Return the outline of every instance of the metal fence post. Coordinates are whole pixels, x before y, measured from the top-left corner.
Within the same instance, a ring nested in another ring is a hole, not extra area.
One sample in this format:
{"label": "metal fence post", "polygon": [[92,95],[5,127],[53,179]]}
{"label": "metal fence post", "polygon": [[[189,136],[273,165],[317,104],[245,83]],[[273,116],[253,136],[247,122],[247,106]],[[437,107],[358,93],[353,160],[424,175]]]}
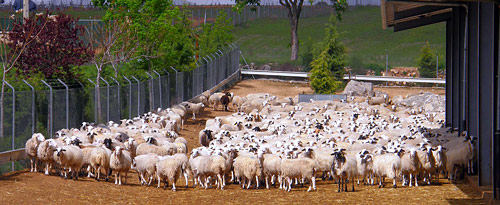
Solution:
{"label": "metal fence post", "polygon": [[31,88],[32,94],[32,133],[30,134],[34,134],[35,130],[36,123],[35,122],[35,94],[34,87],[25,80],[23,79],[22,81]]}
{"label": "metal fence post", "polygon": [[66,128],[70,129],[69,128],[69,91],[68,87],[64,82],[59,79],[57,79],[64,87],[65,85],[66,93]]}
{"label": "metal fence post", "polygon": [[155,104],[154,100],[155,102],[154,88],[153,79],[152,75],[148,72],[144,72],[150,77],[151,87],[150,96],[152,96],[152,99],[150,99],[150,102],[152,102],[152,110],[150,107],[150,111],[155,109]]}
{"label": "metal fence post", "polygon": [[163,107],[162,96],[162,87],[161,80],[161,76],[157,71],[153,70],[152,70],[158,77],[159,86],[159,90],[160,104],[159,108],[162,108]]}
{"label": "metal fence post", "polygon": [[127,82],[128,80],[129,86],[129,106],[128,104],[129,110],[129,119],[131,119],[131,114],[132,110],[131,105],[132,107],[132,86],[131,82],[127,77],[123,76],[123,77]]}
{"label": "metal fence post", "polygon": [[98,123],[98,119],[97,104],[97,91],[98,87],[97,86],[91,79],[86,79],[93,84],[94,84],[94,116],[95,114],[94,118],[94,122],[97,123]]}
{"label": "metal fence post", "polygon": [[101,77],[100,78],[107,86],[107,103],[106,101],[107,105],[106,106],[107,110],[106,115],[107,113],[106,120],[108,123],[109,121],[109,101],[110,103],[109,96],[109,90],[110,92],[109,84],[106,80]]}
{"label": "metal fence post", "polygon": [[[12,92],[12,144],[11,146],[12,150],[15,150],[15,88],[6,81],[3,82],[7,85],[7,86],[11,88]],[[15,171],[15,166],[14,168],[15,163],[16,162],[12,161],[12,168],[11,166],[12,171]]]}
{"label": "metal fence post", "polygon": [[120,86],[119,80],[118,82],[115,78],[111,77],[110,77],[116,84],[117,82],[117,90],[118,106],[118,115],[120,119],[122,118],[121,113],[121,105],[120,90],[121,84]]}
{"label": "metal fence post", "polygon": [[[178,71],[173,67],[171,66],[169,67],[175,71],[175,87],[176,93],[175,91],[176,95],[176,100],[178,96],[178,95],[177,91],[178,93]],[[179,101],[177,100],[175,103],[183,102],[181,101],[183,100]]]}
{"label": "metal fence post", "polygon": [[140,82],[136,77],[132,76],[130,77],[135,80],[137,82],[138,86],[138,95],[137,93],[138,97],[138,101],[137,112],[138,117],[140,114]]}
{"label": "metal fence post", "polygon": [[53,97],[52,88],[48,83],[43,80],[40,81],[48,87],[49,87],[49,109],[48,122],[47,127],[48,131],[48,135],[52,138],[52,124],[53,117],[52,119],[53,103]]}

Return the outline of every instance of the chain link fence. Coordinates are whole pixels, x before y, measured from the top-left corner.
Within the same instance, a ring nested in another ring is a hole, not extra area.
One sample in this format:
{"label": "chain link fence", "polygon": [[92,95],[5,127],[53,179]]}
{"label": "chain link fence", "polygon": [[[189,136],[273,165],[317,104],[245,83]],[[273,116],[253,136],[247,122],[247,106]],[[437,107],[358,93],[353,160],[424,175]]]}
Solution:
{"label": "chain link fence", "polygon": [[[84,86],[80,83],[67,83],[59,80],[43,81],[46,86],[46,90],[36,90],[20,91],[14,87],[6,86],[3,105],[4,111],[3,124],[0,124],[0,129],[4,131],[0,137],[0,153],[24,148],[26,140],[30,138],[33,133],[40,132],[47,138],[52,138],[59,129],[79,128],[83,122],[93,122],[106,124],[110,121],[118,122],[122,119],[129,119],[147,112],[166,108],[178,103],[189,100],[218,85],[218,90],[227,88],[235,84],[240,79],[239,64],[240,50],[236,45],[232,45],[228,48],[220,51],[208,57],[202,58],[197,62],[197,66],[194,70],[184,72],[178,71],[173,68],[166,68],[174,72],[154,71],[148,73],[149,79],[141,80],[134,76],[124,76],[124,83],[113,78],[101,79],[99,89],[95,85],[95,81],[89,79],[90,86]],[[19,162],[0,165],[0,174],[25,168],[27,164],[24,160]],[[101,106],[96,106],[99,100]]]}

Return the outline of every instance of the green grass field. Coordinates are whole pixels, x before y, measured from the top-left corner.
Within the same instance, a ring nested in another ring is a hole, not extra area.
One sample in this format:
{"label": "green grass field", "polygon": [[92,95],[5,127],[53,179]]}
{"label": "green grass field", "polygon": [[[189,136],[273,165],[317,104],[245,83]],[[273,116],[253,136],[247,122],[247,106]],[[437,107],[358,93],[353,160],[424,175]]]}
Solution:
{"label": "green grass field", "polygon": [[[445,50],[445,24],[441,23],[409,30],[395,33],[392,28],[385,30],[382,29],[381,23],[380,7],[359,7],[353,8],[343,17],[343,21],[338,26],[338,30],[341,34],[341,38],[344,43],[349,49],[349,56],[362,61],[362,64],[368,64],[373,63],[385,66],[385,49],[388,49],[390,66],[415,66],[417,57],[422,46],[428,41],[432,48],[437,50],[440,54],[440,57],[444,56]],[[240,46],[242,51],[245,56],[248,63],[253,62],[257,64],[262,64],[272,62],[283,64],[287,63],[296,64],[300,64],[300,62],[289,62],[290,50],[289,46],[290,36],[290,29],[289,22],[284,19],[266,19],[252,22],[243,27],[237,27],[234,31],[236,41]],[[328,16],[323,17],[309,18],[304,18],[300,20],[299,29],[299,37],[302,47],[308,38],[312,38],[313,42],[318,42],[323,39],[325,26],[328,22]]]}

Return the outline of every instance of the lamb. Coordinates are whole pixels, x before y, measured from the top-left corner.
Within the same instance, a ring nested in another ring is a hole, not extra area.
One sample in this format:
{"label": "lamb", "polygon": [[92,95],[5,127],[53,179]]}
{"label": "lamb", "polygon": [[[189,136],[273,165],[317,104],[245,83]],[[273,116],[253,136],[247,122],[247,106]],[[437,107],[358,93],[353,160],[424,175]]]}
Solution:
{"label": "lamb", "polygon": [[199,132],[199,142],[201,146],[203,146],[208,147],[211,140],[212,141],[213,139],[212,132],[213,132],[212,130],[204,129]]}
{"label": "lamb", "polygon": [[[54,157],[55,161],[59,163],[63,168],[70,168],[71,174],[70,178],[74,177],[75,180],[79,179],[78,178],[78,173],[80,170],[84,162],[82,151],[77,146],[71,145],[65,145],[67,146],[62,146],[57,148],[54,152]],[[64,171],[65,178],[67,178],[67,173],[68,172]]]}
{"label": "lamb", "polygon": [[[131,169],[136,170],[138,174],[141,185],[147,184],[148,186],[151,184],[153,177],[156,173],[156,164],[157,164],[159,160],[159,156],[158,155],[153,153],[148,153],[150,154],[140,155],[134,158],[132,162]],[[146,180],[146,178],[149,178],[149,181]]]}
{"label": "lamb", "polygon": [[167,180],[172,183],[172,187],[173,185],[172,191],[176,191],[175,183],[186,168],[185,165],[186,167],[187,158],[185,154],[175,154],[174,156],[170,156],[160,157],[159,156],[160,160],[156,165],[156,173],[158,180],[158,188],[160,187],[161,183],[162,179],[163,180],[165,184],[164,188],[166,189],[167,183],[166,179]]}
{"label": "lamb", "polygon": [[132,161],[129,152],[125,150],[122,150],[120,146],[116,147],[112,154],[110,158],[110,167],[114,172],[115,170],[115,184],[122,185],[121,180],[122,176],[121,175],[122,171],[125,175],[125,179],[124,183],[126,184],[127,176],[127,174],[131,166]]}
{"label": "lamb", "polygon": [[418,172],[421,168],[421,165],[419,157],[415,149],[410,149],[409,153],[405,153],[401,158],[401,172],[403,175],[403,179],[402,186],[405,186],[406,184],[405,176],[409,176],[409,185],[411,188],[412,184],[413,176],[415,179],[415,186],[418,186],[418,182],[417,177]]}
{"label": "lamb", "polygon": [[[316,190],[315,173],[314,167],[315,163],[314,160],[307,158],[291,159],[285,158],[287,159],[282,159],[281,164],[281,174],[288,183],[288,187],[284,186],[286,191],[290,192],[292,187],[292,179],[295,178],[307,179],[311,182],[309,187],[307,191],[309,192],[312,189]],[[285,181],[282,182],[285,183]]]}
{"label": "lamb", "polygon": [[45,140],[45,137],[40,133],[34,133],[31,138],[26,141],[25,148],[25,153],[29,156],[30,160],[30,163],[31,167],[30,172],[37,172],[37,151],[39,144]]}
{"label": "lamb", "polygon": [[[356,176],[358,171],[357,168],[357,162],[355,158],[355,157],[348,155],[345,154],[345,149],[340,149],[342,150],[336,150],[331,154],[334,158],[332,166],[332,173],[335,173],[336,177],[337,175],[339,179],[338,185],[339,183],[338,192],[344,191],[347,192],[347,180],[351,180],[352,182],[352,190],[354,193],[354,179]],[[345,184],[345,190],[343,186],[343,185]]]}
{"label": "lamb", "polygon": [[227,93],[223,96],[220,99],[221,104],[224,106],[224,111],[228,111],[228,106],[232,99],[231,93],[227,92],[229,93]]}
{"label": "lamb", "polygon": [[[239,179],[242,185],[242,188],[245,188],[245,185],[248,180],[248,184],[246,188],[248,190],[251,185],[251,183],[254,178],[256,179],[256,189],[260,188],[259,187],[259,176],[261,176],[262,170],[262,168],[259,159],[255,157],[243,156],[239,156],[234,159],[234,164],[233,162],[235,177]],[[243,180],[240,179],[242,178]]]}
{"label": "lamb", "polygon": [[203,110],[205,106],[203,103],[197,103],[183,102],[182,104],[186,109],[187,113],[191,113],[193,117],[193,118],[191,119],[196,120],[196,115],[199,114],[203,113]]}
{"label": "lamb", "polygon": [[55,150],[57,146],[56,142],[52,139],[48,139],[40,143],[37,150],[37,159],[42,162],[42,165],[45,164],[45,175],[49,175],[51,167],[54,165],[54,150]]}
{"label": "lamb", "polygon": [[209,100],[209,104],[213,107],[213,110],[216,110],[220,102],[221,103],[222,96],[227,96],[227,104],[224,106],[227,106],[231,101],[231,99],[233,95],[232,93],[225,93],[227,94],[222,93],[218,92],[220,93],[215,93],[210,96],[208,102]]}

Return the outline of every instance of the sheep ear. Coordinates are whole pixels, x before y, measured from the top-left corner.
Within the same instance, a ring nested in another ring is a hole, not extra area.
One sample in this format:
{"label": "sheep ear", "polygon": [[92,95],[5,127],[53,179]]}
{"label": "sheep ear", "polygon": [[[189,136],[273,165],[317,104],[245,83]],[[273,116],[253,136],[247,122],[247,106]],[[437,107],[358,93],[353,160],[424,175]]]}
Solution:
{"label": "sheep ear", "polygon": [[447,148],[443,147],[442,148],[443,150],[447,150]]}
{"label": "sheep ear", "polygon": [[61,151],[66,151],[66,149],[62,149]]}

